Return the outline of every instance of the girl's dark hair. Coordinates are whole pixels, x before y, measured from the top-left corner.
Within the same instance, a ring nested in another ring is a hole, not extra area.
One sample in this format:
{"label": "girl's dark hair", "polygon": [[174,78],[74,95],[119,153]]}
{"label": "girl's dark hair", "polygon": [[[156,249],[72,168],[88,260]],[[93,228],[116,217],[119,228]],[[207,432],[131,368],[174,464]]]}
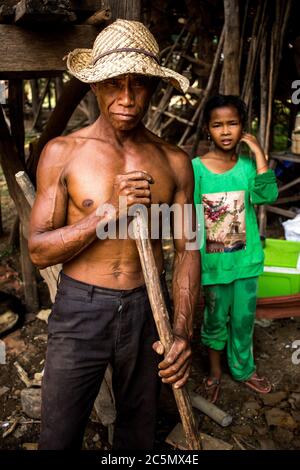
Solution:
{"label": "girl's dark hair", "polygon": [[214,109],[222,107],[230,106],[235,107],[239,115],[243,128],[245,126],[247,118],[247,108],[245,102],[237,96],[233,95],[225,95],[219,94],[210,98],[207,102],[204,109],[204,121],[207,127],[211,117],[211,113]]}

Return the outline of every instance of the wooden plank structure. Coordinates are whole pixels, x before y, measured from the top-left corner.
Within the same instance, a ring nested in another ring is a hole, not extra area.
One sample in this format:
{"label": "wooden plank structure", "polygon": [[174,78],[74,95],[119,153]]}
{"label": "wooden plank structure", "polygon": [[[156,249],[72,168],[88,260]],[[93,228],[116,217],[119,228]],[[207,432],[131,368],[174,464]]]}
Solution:
{"label": "wooden plank structure", "polygon": [[63,59],[69,51],[77,47],[82,48],[87,48],[91,47],[96,36],[99,31],[97,27],[90,25],[76,25],[50,31],[46,30],[43,33],[39,30],[30,30],[23,28],[19,28],[13,25],[0,24],[0,44],[5,44],[5,53],[1,56],[0,69],[0,79],[5,79],[20,78],[25,79],[39,77],[53,76],[66,70],[65,63]]}

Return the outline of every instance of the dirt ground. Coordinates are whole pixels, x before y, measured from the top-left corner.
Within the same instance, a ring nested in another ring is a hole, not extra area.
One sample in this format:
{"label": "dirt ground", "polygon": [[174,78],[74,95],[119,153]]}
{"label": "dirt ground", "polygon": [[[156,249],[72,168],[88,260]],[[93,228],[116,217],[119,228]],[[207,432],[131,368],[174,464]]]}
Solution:
{"label": "dirt ground", "polygon": [[[300,318],[260,322],[255,325],[254,351],[259,372],[268,376],[273,385],[273,392],[267,396],[257,395],[242,384],[233,381],[228,372],[224,354],[224,373],[218,406],[232,416],[233,420],[230,426],[223,428],[206,416],[197,411],[201,431],[230,444],[233,449],[281,449],[300,449],[300,366],[292,363],[293,342],[300,339]],[[26,315],[24,326],[1,337],[6,347],[6,364],[0,364],[0,450],[35,448],[39,437],[40,421],[29,417],[22,410],[20,395],[22,390],[26,388],[17,371],[16,362],[24,369],[30,379],[34,379],[34,374],[42,371],[44,362],[47,338],[47,323],[30,313]],[[23,300],[23,286],[20,278],[19,253],[8,248],[8,235],[15,216],[15,212],[2,177],[0,180],[5,234],[0,239],[0,290],[13,294]],[[171,449],[165,442],[165,438],[179,420],[171,390],[163,385],[160,400],[156,450]],[[200,344],[199,335],[202,313],[198,311],[195,323],[193,346],[193,366],[190,383],[193,388],[199,385],[207,372],[207,353]],[[93,411],[86,430],[83,445],[83,449],[109,449],[107,429],[99,424],[95,411]],[[39,287],[42,308],[50,308],[46,285],[40,280]],[[172,250],[166,242],[167,280],[171,277],[170,269],[172,258]]]}

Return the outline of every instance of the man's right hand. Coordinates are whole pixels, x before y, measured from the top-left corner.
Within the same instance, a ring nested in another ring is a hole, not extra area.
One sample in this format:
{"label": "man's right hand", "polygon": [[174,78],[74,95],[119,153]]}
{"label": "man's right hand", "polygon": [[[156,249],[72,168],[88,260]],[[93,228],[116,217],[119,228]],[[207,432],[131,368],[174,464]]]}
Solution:
{"label": "man's right hand", "polygon": [[122,200],[122,209],[127,211],[128,208],[136,204],[142,204],[149,208],[151,201],[151,195],[150,184],[154,183],[152,176],[148,173],[144,171],[132,171],[124,174],[116,175],[113,184],[113,191],[111,197],[107,202],[115,207],[116,212],[120,218],[124,214],[120,213],[119,200],[120,197],[124,198],[125,204]]}

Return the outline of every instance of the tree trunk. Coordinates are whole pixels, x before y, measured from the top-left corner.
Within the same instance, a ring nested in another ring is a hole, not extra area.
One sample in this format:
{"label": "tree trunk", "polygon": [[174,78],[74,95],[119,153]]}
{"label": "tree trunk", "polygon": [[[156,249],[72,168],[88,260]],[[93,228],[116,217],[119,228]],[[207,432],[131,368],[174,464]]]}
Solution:
{"label": "tree trunk", "polygon": [[224,53],[224,93],[227,94],[239,95],[240,90],[239,83],[239,47],[240,43],[239,22],[239,0],[224,0],[224,13],[225,37],[223,53]]}
{"label": "tree trunk", "polygon": [[110,6],[113,20],[119,18],[131,20],[135,20],[140,21],[141,19],[141,0],[110,0]]}

